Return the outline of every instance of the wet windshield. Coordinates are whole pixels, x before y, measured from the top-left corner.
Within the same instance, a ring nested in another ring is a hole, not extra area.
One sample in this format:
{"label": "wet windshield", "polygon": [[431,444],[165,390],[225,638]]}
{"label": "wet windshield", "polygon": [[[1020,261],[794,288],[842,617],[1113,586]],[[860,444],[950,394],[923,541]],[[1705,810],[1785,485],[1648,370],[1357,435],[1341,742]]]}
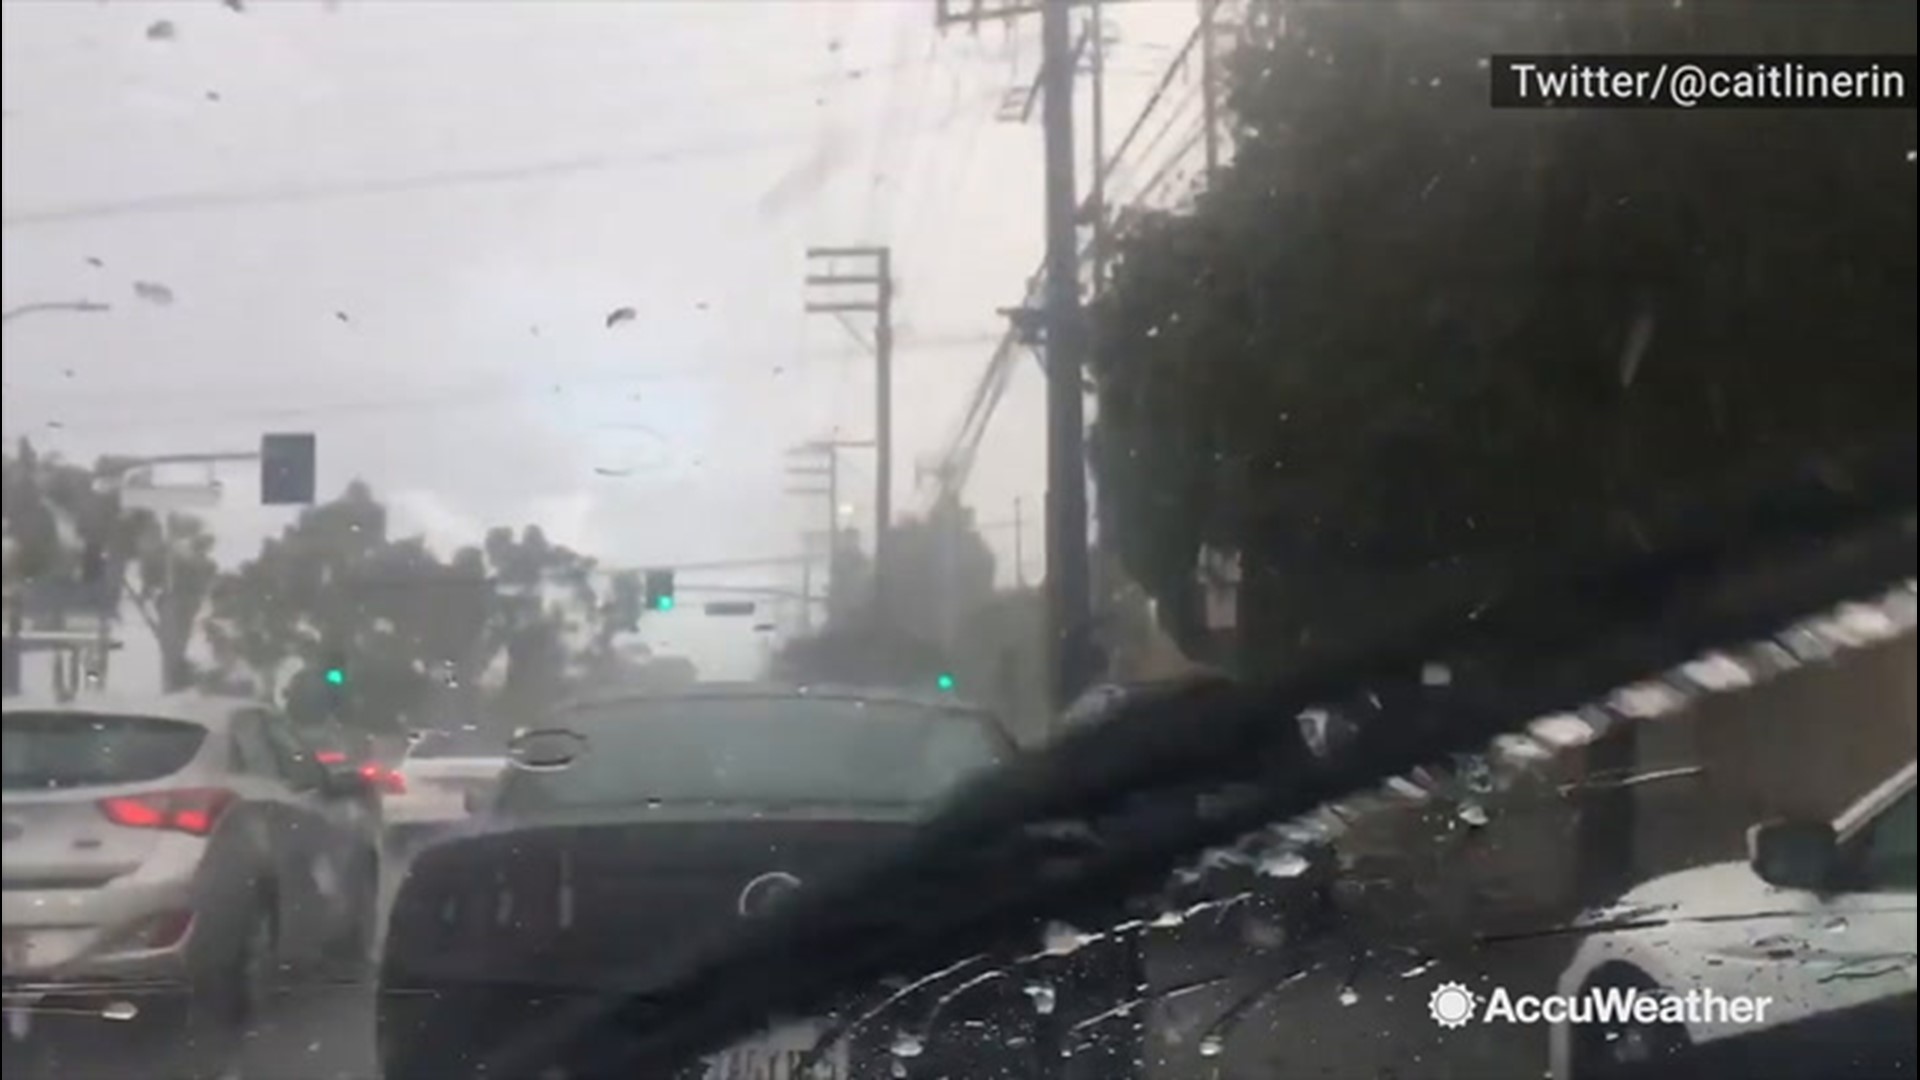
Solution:
{"label": "wet windshield", "polygon": [[260,1080],[939,1080],[1409,1080],[1912,1075],[1915,937],[1916,15],[1913,0],[153,0],[117,4],[2,0],[4,368],[5,1026],[6,1074],[72,1080],[185,1075]]}

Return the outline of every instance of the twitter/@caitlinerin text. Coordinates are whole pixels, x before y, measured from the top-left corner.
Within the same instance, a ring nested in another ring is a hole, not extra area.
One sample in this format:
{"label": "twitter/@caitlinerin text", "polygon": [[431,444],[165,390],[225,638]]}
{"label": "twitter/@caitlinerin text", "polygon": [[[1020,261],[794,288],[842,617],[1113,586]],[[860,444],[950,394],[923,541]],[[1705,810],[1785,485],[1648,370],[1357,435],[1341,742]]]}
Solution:
{"label": "twitter/@caitlinerin text", "polygon": [[1915,56],[1738,56],[1500,55],[1489,62],[1491,105],[1502,108],[1912,108],[1916,101]]}

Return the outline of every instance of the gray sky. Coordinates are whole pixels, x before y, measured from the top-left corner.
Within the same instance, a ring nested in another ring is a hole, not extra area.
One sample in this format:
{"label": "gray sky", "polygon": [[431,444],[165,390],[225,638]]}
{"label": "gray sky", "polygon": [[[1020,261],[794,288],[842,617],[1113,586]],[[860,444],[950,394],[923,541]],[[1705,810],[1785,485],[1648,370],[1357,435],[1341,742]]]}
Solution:
{"label": "gray sky", "polygon": [[[184,3],[9,0],[4,7],[4,305],[87,298],[113,304],[107,315],[32,315],[6,327],[5,432],[69,456],[251,448],[267,429],[318,433],[324,495],[362,477],[393,507],[398,531],[426,533],[443,551],[495,524],[533,524],[610,564],[632,566],[792,553],[823,509],[785,494],[783,451],[807,438],[871,436],[872,366],[842,326],[801,312],[805,246],[890,242],[899,276],[895,506],[907,511],[925,502],[913,465],[945,442],[1002,326],[994,308],[1015,301],[1041,250],[1039,128],[995,120],[1004,94],[1031,81],[1038,31],[937,34],[931,0],[485,0],[255,0],[237,14],[218,0]],[[1013,501],[1023,497],[1033,518],[1043,489],[1039,372],[1025,362],[983,449],[968,492],[1011,580]],[[1113,5],[1109,127],[1122,127],[1195,17],[1190,0]],[[688,653],[713,673],[743,672],[757,657],[746,626],[685,613],[651,623],[650,644]],[[288,514],[245,505],[251,476],[231,475],[235,503],[211,514],[227,562],[247,556]],[[870,528],[872,458],[851,454],[847,474],[852,524]],[[797,571],[765,569],[688,580],[792,583]],[[170,305],[137,299],[135,282],[164,284]],[[609,331],[605,314],[628,305],[638,318]],[[1040,573],[1039,544],[1027,543],[1027,576]]]}

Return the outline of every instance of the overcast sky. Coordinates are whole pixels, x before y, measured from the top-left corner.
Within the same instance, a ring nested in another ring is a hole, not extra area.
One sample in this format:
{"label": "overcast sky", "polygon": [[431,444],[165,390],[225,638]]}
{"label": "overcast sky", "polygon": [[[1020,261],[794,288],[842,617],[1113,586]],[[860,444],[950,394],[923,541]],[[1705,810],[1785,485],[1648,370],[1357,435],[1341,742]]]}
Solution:
{"label": "overcast sky", "polygon": [[[106,314],[37,313],[6,326],[5,433],[86,462],[98,454],[251,449],[268,429],[318,433],[323,496],[361,477],[393,508],[398,532],[426,534],[445,551],[494,524],[533,524],[612,565],[639,566],[792,554],[825,508],[787,494],[784,451],[808,438],[872,436],[872,363],[844,326],[801,311],[807,245],[892,244],[899,287],[895,507],[908,512],[926,500],[913,465],[945,443],[1003,325],[994,309],[1015,302],[1042,249],[1040,130],[996,118],[1007,92],[1031,83],[1039,29],[938,34],[932,0],[389,0],[193,2],[6,0],[4,21],[4,305],[88,299],[113,305]],[[1044,490],[1039,371],[1026,362],[996,419],[967,492],[1011,580],[1014,500],[1034,519]],[[1191,0],[1111,5],[1110,126],[1136,110],[1195,17]],[[738,675],[758,659],[748,626],[685,613],[649,625],[650,644]],[[250,506],[251,472],[227,473],[234,495],[213,517],[225,562],[246,557],[289,513]],[[870,530],[872,459],[847,456],[849,523]],[[687,582],[798,583],[791,567],[686,577]],[[1040,573],[1039,543],[1028,534],[1026,576]],[[136,295],[139,283],[163,286],[170,304]],[[609,330],[606,315],[625,306],[637,317]]]}

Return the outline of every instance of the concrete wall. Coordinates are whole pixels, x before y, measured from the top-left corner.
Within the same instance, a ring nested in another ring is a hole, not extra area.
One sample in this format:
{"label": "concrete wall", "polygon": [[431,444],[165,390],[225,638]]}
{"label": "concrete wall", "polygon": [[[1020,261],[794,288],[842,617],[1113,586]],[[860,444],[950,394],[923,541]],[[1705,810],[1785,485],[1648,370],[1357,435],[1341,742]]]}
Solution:
{"label": "concrete wall", "polygon": [[[1745,830],[1756,821],[1785,816],[1832,817],[1916,755],[1916,649],[1912,637],[1805,669],[1746,691],[1708,697],[1680,715],[1641,725],[1635,774],[1697,766],[1696,776],[1647,783],[1631,789],[1635,822],[1632,882],[1700,864],[1745,858]],[[1579,816],[1596,811],[1597,801],[1580,793],[1585,763],[1579,753],[1564,755],[1508,791],[1486,801],[1490,819],[1483,828],[1464,828],[1453,805],[1387,810],[1359,823],[1343,843],[1364,882],[1370,916],[1378,925],[1427,938],[1462,940],[1472,934],[1551,925],[1606,897],[1582,895]]]}
{"label": "concrete wall", "polygon": [[1695,763],[1704,770],[1699,779],[1649,785],[1636,793],[1635,872],[1644,877],[1711,861],[1745,858],[1745,829],[1754,822],[1781,817],[1831,818],[1916,755],[1916,647],[1912,637],[1849,655],[1832,664],[1806,668],[1749,691],[1706,698],[1684,717],[1642,728],[1640,769]]}

